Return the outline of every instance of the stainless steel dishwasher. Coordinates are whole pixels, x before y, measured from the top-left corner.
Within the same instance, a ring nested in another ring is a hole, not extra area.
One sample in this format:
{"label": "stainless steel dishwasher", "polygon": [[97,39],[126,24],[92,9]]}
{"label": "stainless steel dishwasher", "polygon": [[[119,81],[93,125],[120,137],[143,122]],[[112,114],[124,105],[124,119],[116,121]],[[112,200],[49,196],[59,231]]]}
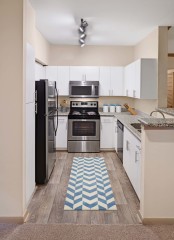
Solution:
{"label": "stainless steel dishwasher", "polygon": [[116,148],[117,154],[122,163],[123,163],[123,142],[124,130],[124,126],[118,119],[117,121],[117,143]]}

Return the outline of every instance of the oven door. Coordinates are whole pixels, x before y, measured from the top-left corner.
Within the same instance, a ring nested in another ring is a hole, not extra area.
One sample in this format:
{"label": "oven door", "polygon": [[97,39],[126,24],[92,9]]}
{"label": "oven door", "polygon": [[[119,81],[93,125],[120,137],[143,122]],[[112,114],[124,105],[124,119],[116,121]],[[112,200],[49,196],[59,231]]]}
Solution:
{"label": "oven door", "polygon": [[99,141],[100,139],[100,120],[98,119],[69,119],[68,122],[68,140],[73,141],[80,141],[78,140],[85,141]]}

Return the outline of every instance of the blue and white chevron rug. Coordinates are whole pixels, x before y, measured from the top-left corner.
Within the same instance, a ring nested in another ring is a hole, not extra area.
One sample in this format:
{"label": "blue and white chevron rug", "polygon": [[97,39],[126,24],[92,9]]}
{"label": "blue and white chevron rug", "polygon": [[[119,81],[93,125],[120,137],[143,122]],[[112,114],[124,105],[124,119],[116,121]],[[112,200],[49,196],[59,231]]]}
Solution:
{"label": "blue and white chevron rug", "polygon": [[90,158],[74,157],[68,186],[67,193],[64,206],[64,210],[117,210],[116,205],[108,174],[105,163],[103,158],[96,157],[94,158]]}

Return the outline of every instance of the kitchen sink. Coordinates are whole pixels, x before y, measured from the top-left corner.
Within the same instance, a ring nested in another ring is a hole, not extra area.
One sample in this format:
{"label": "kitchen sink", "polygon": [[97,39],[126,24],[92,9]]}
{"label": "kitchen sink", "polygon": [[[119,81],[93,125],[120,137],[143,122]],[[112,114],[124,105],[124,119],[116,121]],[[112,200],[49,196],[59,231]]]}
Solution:
{"label": "kitchen sink", "polygon": [[129,124],[141,133],[141,123],[131,123],[133,124]]}

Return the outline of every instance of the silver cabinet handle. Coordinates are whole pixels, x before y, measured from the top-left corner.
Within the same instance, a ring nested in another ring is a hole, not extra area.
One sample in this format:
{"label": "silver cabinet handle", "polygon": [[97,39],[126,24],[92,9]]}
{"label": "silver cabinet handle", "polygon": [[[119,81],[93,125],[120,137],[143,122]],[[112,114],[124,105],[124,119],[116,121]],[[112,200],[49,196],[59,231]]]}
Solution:
{"label": "silver cabinet handle", "polygon": [[136,97],[136,90],[133,90],[133,97]]}
{"label": "silver cabinet handle", "polygon": [[129,151],[129,142],[130,141],[126,140],[126,150]]}
{"label": "silver cabinet handle", "polygon": [[138,155],[138,152],[136,150],[135,153],[135,162],[139,161],[138,160],[138,156],[137,158]]}

